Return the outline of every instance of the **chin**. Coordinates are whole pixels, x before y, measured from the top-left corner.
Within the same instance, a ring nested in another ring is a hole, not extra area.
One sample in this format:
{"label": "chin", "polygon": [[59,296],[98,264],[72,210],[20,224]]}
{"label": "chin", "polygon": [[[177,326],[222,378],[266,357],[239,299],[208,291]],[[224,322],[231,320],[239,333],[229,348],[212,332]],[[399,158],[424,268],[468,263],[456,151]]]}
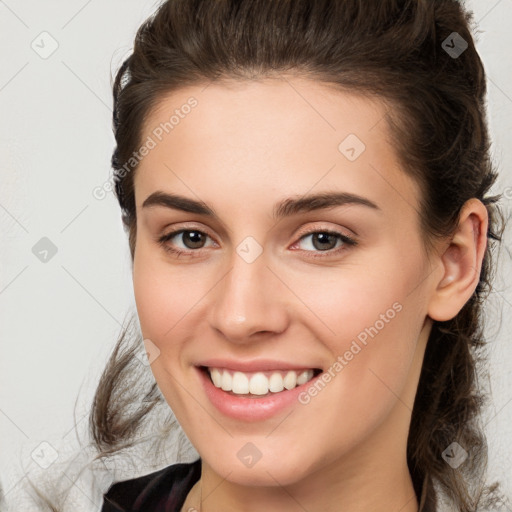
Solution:
{"label": "chin", "polygon": [[[311,473],[315,471],[312,464],[308,464],[305,458],[306,453],[301,453],[294,450],[292,457],[289,453],[277,453],[273,450],[268,449],[272,455],[266,456],[263,450],[260,458],[254,462],[246,464],[240,461],[237,456],[228,458],[225,457],[221,458],[216,454],[212,454],[212,463],[208,461],[207,456],[202,459],[207,462],[217,474],[231,482],[239,485],[254,486],[264,486],[273,487],[277,485],[293,485],[299,483]],[[322,462],[318,461],[318,468],[322,467]],[[223,453],[231,451],[228,447]]]}

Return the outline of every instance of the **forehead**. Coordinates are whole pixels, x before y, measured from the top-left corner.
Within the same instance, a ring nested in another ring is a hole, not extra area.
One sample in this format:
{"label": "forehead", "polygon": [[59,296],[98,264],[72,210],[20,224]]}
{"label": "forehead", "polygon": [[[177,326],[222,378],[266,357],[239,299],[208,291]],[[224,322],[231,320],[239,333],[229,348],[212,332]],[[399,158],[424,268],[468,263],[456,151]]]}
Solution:
{"label": "forehead", "polygon": [[389,107],[379,99],[339,90],[322,83],[300,78],[275,79],[216,82],[179,89],[163,97],[147,118],[143,129],[142,142],[151,140],[152,148],[140,163],[135,176],[136,201],[139,206],[146,196],[158,189],[178,190],[182,193],[192,193],[208,203],[209,197],[223,203],[236,201],[243,208],[256,198],[304,194],[309,191],[341,190],[359,195],[363,190],[367,196],[410,215],[418,200],[419,191],[416,185],[402,170],[390,137],[385,116]]}
{"label": "forehead", "polygon": [[[373,134],[379,139],[387,135],[387,125],[383,120],[389,108],[383,101],[377,98],[340,90],[321,82],[300,78],[280,78],[242,81],[228,80],[183,88],[165,95],[147,117],[143,130],[144,134],[153,134],[158,138],[172,134],[189,138],[193,136],[202,141],[204,149],[215,147],[216,138],[225,138],[225,146],[233,146],[243,141],[245,148],[254,148],[259,145],[285,149],[296,142],[298,136],[302,142],[309,141],[313,146],[322,138],[336,150],[344,135],[352,134],[358,136],[362,142]],[[185,126],[193,124],[193,130],[185,130]],[[195,107],[187,106],[193,102]],[[166,138],[172,143],[171,137]]]}

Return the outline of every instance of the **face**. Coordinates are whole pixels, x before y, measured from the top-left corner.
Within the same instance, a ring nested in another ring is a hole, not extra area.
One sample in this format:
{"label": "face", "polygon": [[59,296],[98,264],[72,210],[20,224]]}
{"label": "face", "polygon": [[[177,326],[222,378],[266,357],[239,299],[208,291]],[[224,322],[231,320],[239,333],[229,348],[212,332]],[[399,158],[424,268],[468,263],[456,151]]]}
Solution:
{"label": "face", "polygon": [[[390,461],[403,453],[430,323],[426,321],[432,273],[422,241],[418,216],[419,188],[401,169],[388,135],[383,103],[336,90],[316,82],[292,77],[288,79],[222,83],[191,87],[169,94],[148,117],[142,139],[148,148],[134,176],[137,222],[137,234],[133,267],[135,298],[142,331],[157,384],[205,465],[234,482],[256,485],[294,484],[327,467],[333,472],[374,460]],[[231,379],[236,380],[236,392],[216,388],[203,366],[220,368],[218,384],[227,388]]]}

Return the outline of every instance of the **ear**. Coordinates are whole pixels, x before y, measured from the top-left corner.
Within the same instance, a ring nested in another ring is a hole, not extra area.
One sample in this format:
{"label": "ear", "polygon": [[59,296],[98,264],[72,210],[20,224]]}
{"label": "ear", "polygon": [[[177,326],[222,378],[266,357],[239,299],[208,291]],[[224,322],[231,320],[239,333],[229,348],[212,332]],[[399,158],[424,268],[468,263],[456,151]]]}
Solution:
{"label": "ear", "polygon": [[472,198],[465,203],[459,215],[458,226],[447,247],[445,245],[438,256],[440,265],[442,269],[441,278],[434,282],[435,289],[431,295],[428,311],[428,315],[434,320],[441,321],[446,321],[455,317],[473,294],[479,281],[483,258],[487,245],[488,213],[484,204],[476,198]]}

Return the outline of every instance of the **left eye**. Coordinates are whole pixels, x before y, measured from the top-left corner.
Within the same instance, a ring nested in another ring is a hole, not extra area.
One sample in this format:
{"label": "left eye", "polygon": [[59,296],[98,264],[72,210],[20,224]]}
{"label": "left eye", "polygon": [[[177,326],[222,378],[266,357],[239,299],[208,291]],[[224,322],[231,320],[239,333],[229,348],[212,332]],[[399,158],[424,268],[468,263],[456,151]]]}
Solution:
{"label": "left eye", "polygon": [[[299,244],[303,240],[312,237],[312,242],[308,245],[318,250],[304,250],[308,258],[326,258],[340,255],[344,252],[357,245],[358,241],[348,236],[336,231],[324,230],[316,230],[302,235],[299,240],[293,247]],[[332,242],[341,241],[340,245],[335,249],[332,245]],[[326,244],[329,247],[325,247]]]}
{"label": "left eye", "polygon": [[[326,231],[315,231],[317,232],[312,232],[301,237],[300,240],[304,240],[311,237],[311,241],[309,246],[322,252],[334,249],[337,241],[341,241],[341,245],[346,244],[352,244],[355,242],[353,240],[340,233],[336,232]],[[335,245],[333,247],[333,240]],[[329,247],[325,247],[326,244]]]}

